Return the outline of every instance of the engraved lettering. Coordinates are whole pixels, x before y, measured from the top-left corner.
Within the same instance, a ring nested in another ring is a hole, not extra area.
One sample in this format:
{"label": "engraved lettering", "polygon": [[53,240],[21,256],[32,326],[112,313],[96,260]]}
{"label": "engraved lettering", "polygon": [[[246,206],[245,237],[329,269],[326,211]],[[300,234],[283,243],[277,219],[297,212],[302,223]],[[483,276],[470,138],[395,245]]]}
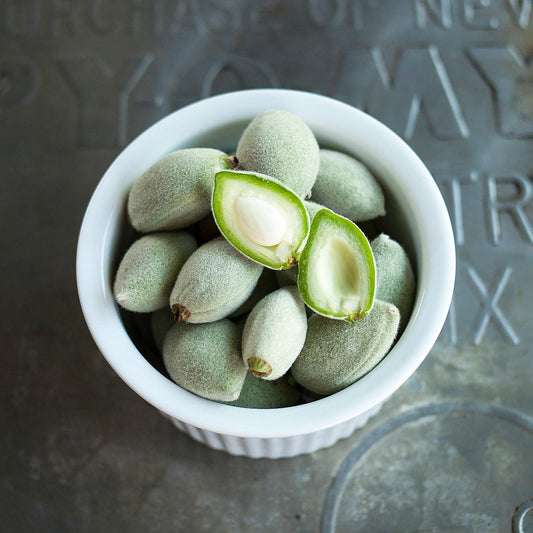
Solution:
{"label": "engraved lettering", "polygon": [[144,0],[131,0],[130,5],[129,14],[130,12],[130,30],[132,33],[136,33],[140,30],[141,22],[144,12],[145,14]]}
{"label": "engraved lettering", "polygon": [[157,35],[162,34],[164,30],[165,12],[165,7],[164,0],[156,0],[154,7],[154,33]]}
{"label": "engraved lettering", "polygon": [[481,315],[478,326],[474,335],[474,343],[480,346],[487,329],[492,319],[497,323],[505,337],[513,344],[519,344],[520,340],[513,328],[498,306],[499,301],[512,273],[512,268],[508,266],[505,268],[495,288],[490,292],[478,274],[471,265],[466,265],[466,271],[476,290],[481,304]]}
{"label": "engraved lettering", "polygon": [[426,49],[407,49],[397,54],[395,69],[388,69],[380,48],[350,50],[344,59],[336,93],[337,98],[346,100],[379,117],[393,129],[402,133],[407,139],[414,135],[417,122],[422,112],[428,120],[431,128],[436,137],[446,138],[469,137],[469,131],[459,103],[443,62],[436,47],[432,46]]}
{"label": "engraved lettering", "polygon": [[[364,25],[365,15],[364,10],[365,4],[370,0],[362,0],[360,1],[356,1],[352,3],[352,7],[353,25],[354,29],[359,30],[364,29]],[[371,7],[378,7],[373,5],[368,6]]]}
{"label": "engraved lettering", "polygon": [[282,27],[281,17],[279,13],[283,3],[278,0],[260,0],[258,1],[250,2],[250,25],[256,32],[280,31]]}
{"label": "engraved lettering", "polygon": [[512,47],[498,48],[494,47],[470,48],[469,55],[474,65],[493,92],[493,97],[495,101],[497,126],[502,135],[513,137],[528,138],[533,137],[533,66],[532,62],[527,63],[521,55]]}
{"label": "engraved lettering", "polygon": [[280,85],[275,74],[268,65],[240,56],[236,56],[230,55],[214,61],[208,69],[202,84],[202,97],[207,97],[215,94],[237,90],[264,87],[275,87]]}
{"label": "engraved lettering", "polygon": [[338,27],[344,22],[346,10],[346,0],[308,0],[308,10],[312,21],[319,27]]}
{"label": "engraved lettering", "polygon": [[417,29],[426,29],[429,19],[438,24],[443,28],[447,29],[451,28],[453,24],[451,0],[415,0],[415,17]]}
{"label": "engraved lettering", "polygon": [[471,29],[486,30],[493,30],[499,28],[500,22],[497,17],[491,17],[488,19],[482,20],[478,20],[478,13],[482,10],[489,8],[491,5],[491,0],[464,0],[463,9],[465,24],[466,27]]}
{"label": "engraved lettering", "polygon": [[87,57],[58,60],[60,70],[74,91],[79,103],[79,144],[83,147],[98,147],[124,145],[127,140],[127,128],[129,97],[135,87],[143,76],[153,60],[153,55],[127,58],[114,69],[106,62],[96,57]]}
{"label": "engraved lettering", "polygon": [[[491,234],[493,244],[497,246],[502,243],[501,213],[506,213],[510,215],[516,225],[522,232],[529,243],[533,245],[533,226],[528,216],[525,208],[530,203],[533,198],[533,186],[529,180],[523,176],[517,175],[499,177],[489,176],[487,180],[488,203],[487,207],[490,222]],[[513,197],[505,199],[499,197],[498,187],[506,184],[511,185],[516,192]]]}
{"label": "engraved lettering", "polygon": [[319,27],[336,28],[344,26],[348,27],[350,26],[357,30],[361,30],[365,28],[365,10],[379,7],[379,4],[373,0],[308,0],[307,5],[307,9],[311,22]]}
{"label": "engraved lettering", "polygon": [[520,28],[526,28],[530,24],[532,11],[533,11],[533,0],[506,0],[514,16],[515,21]]}
{"label": "engraved lettering", "polygon": [[57,35],[61,32],[61,28],[63,28],[72,35],[77,35],[79,32],[79,24],[78,15],[76,7],[77,7],[73,0],[52,0],[50,7],[50,21],[52,34]]}
{"label": "engraved lettering", "polygon": [[4,10],[5,28],[8,34],[15,36],[27,36],[33,34],[37,29],[40,21],[41,9],[41,5],[39,0],[5,0]]}
{"label": "engraved lettering", "polygon": [[33,93],[37,86],[37,76],[35,70],[31,65],[17,61],[0,61],[0,108],[15,106],[25,102]]}
{"label": "engraved lettering", "polygon": [[451,193],[452,214],[452,218],[454,222],[455,236],[456,245],[464,245],[465,235],[463,216],[462,193],[462,186],[474,183],[478,181],[478,176],[476,172],[471,172],[468,177],[446,176],[438,176],[437,181],[448,187]]}
{"label": "engraved lettering", "polygon": [[212,30],[216,30],[227,31],[228,29],[239,30],[242,24],[242,16],[240,6],[236,5],[233,0],[211,0],[204,16],[207,26]]}
{"label": "engraved lettering", "polygon": [[105,4],[104,0],[92,0],[89,4],[87,16],[89,27],[98,34],[103,35],[114,33],[119,29],[118,23],[114,22],[105,21],[102,13],[103,7]]}
{"label": "engraved lettering", "polygon": [[129,25],[131,33],[139,33],[144,27],[146,22],[151,20],[152,30],[156,35],[163,33],[165,16],[165,0],[137,0],[130,0],[130,16]]}
{"label": "engraved lettering", "polygon": [[191,28],[191,26],[196,29],[197,33],[202,34],[206,33],[208,30],[206,23],[199,8],[199,4],[194,0],[183,0],[177,3],[171,20],[170,27],[171,33],[176,34]]}

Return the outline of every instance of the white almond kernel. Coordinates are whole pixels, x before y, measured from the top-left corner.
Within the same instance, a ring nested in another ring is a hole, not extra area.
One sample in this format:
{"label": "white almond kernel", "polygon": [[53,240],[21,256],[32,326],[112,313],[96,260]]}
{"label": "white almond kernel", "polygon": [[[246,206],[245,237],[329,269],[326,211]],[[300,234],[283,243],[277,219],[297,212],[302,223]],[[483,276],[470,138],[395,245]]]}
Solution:
{"label": "white almond kernel", "polygon": [[235,201],[234,206],[239,225],[246,236],[250,238],[253,242],[262,246],[275,246],[281,242],[286,232],[287,227],[283,215],[277,208],[261,198],[253,196],[239,196]]}

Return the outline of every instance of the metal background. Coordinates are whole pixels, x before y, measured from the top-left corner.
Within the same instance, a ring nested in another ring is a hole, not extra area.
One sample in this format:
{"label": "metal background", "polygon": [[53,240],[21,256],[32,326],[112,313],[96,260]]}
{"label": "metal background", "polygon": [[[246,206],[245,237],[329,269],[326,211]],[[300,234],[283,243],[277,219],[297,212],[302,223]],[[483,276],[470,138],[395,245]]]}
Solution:
{"label": "metal background", "polygon": [[[529,0],[309,0],[305,1],[173,0],[0,0],[1,307],[0,528],[2,532],[294,531],[299,532],[533,532],[533,323],[532,319],[533,197],[533,2]],[[253,87],[286,87],[323,93],[361,107],[388,124],[411,144],[432,171],[450,209],[457,241],[458,273],[453,306],[438,344],[417,372],[366,426],[332,448],[294,459],[273,461],[234,458],[201,446],[183,435],[121,382],[98,352],[83,321],[76,294],[74,268],[77,235],[85,207],[102,173],[127,142],[156,120],[180,106],[211,94]]]}

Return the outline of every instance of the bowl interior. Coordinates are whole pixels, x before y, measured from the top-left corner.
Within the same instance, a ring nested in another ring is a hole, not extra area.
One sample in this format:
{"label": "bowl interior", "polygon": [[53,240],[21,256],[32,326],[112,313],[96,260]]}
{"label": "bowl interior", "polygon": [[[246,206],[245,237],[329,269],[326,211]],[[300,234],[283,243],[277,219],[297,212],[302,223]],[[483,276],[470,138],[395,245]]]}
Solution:
{"label": "bowl interior", "polygon": [[[451,298],[455,268],[453,237],[446,209],[432,177],[419,159],[403,141],[379,122],[356,109],[326,97],[296,91],[274,90],[252,90],[218,96],[191,105],[170,115],[147,130],[125,149],[106,172],[92,198],[83,221],[78,247],[77,269],[80,300],[89,328],[102,353],[117,372],[134,390],[163,412],[190,424],[221,433],[259,437],[277,437],[308,433],[331,426],[354,417],[375,406],[395,391],[416,369],[430,350],[444,322]],[[121,311],[114,301],[111,289],[118,262],[136,235],[127,222],[125,213],[127,195],[134,181],[153,163],[170,151],[188,147],[213,147],[230,153],[235,149],[240,135],[251,119],[261,111],[272,108],[286,109],[299,115],[313,130],[321,147],[333,148],[355,156],[371,168],[385,191],[387,214],[378,224],[378,230],[386,232],[403,245],[410,256],[417,278],[417,292],[413,311],[408,325],[387,357],[373,370],[359,381],[340,392],[309,404],[274,410],[243,409],[215,403],[188,393],[170,381],[149,334],[145,314],[135,317]]]}

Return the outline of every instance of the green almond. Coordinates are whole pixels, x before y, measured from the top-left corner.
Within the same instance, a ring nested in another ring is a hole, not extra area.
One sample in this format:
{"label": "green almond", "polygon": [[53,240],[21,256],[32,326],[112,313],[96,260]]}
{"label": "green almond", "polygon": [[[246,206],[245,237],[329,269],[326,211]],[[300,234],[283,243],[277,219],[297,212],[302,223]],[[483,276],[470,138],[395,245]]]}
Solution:
{"label": "green almond", "polygon": [[398,309],[392,304],[376,299],[375,305],[369,314],[353,324],[331,320],[315,314],[309,319],[306,340],[302,350],[291,368],[292,376],[300,385],[316,394],[325,395],[332,394],[350,385],[371,371],[388,353],[397,335],[400,316]]}
{"label": "green almond", "polygon": [[414,273],[409,258],[401,245],[387,235],[382,233],[370,242],[375,259],[378,274],[376,284],[376,298],[392,303],[399,309],[401,318],[400,330],[406,325],[412,308],[415,292],[416,283]]}
{"label": "green almond", "polygon": [[215,174],[212,201],[212,210],[215,221],[222,234],[236,249],[257,263],[274,270],[281,270],[294,266],[298,261],[309,231],[309,215],[300,198],[291,190],[272,178],[261,174],[246,172],[225,170]]}
{"label": "green almond", "polygon": [[184,230],[178,232],[158,232],[142,236],[130,246],[121,261],[117,271],[113,286],[113,290],[116,301],[125,309],[135,312],[153,312],[165,306],[177,276],[184,264],[194,251],[197,245],[196,241],[192,235]]}
{"label": "green almond", "polygon": [[297,386],[292,386],[285,375],[277,380],[268,381],[254,375],[247,373],[238,399],[232,402],[225,402],[236,407],[263,409],[280,408],[293,406],[299,403],[301,394]]}
{"label": "green almond", "polygon": [[317,177],[319,165],[319,147],[316,139],[312,131],[300,117],[291,112],[279,109],[271,109],[258,114],[249,124],[244,131],[239,141],[236,152],[238,168],[243,170],[257,172],[273,177],[286,185],[300,197],[308,197]]}
{"label": "green almond", "polygon": [[325,205],[333,211],[354,221],[358,222],[371,220],[379,216],[385,215],[385,201],[383,192],[378,182],[371,172],[363,163],[351,156],[334,150],[320,149],[320,163],[317,178],[312,189],[312,201]]}
{"label": "green almond", "polygon": [[222,236],[203,245],[194,252],[184,264],[177,277],[173,288],[170,294],[169,304],[177,322],[182,320],[192,323],[204,323],[216,321],[232,314],[247,301],[254,289],[263,270],[259,264],[250,260],[236,250]]}
{"label": "green almond", "polygon": [[136,230],[143,233],[184,228],[200,220],[209,213],[212,188],[212,177],[215,171],[232,167],[233,160],[219,150],[208,148],[191,148],[174,151],[168,154],[149,167],[136,181],[130,191],[128,198],[127,209],[130,222]]}
{"label": "green almond", "polygon": [[216,401],[234,401],[239,397],[247,372],[241,356],[241,333],[239,328],[228,319],[223,319],[214,322],[199,324],[191,324],[184,322],[176,323],[169,329],[164,338],[162,348],[163,361],[170,376],[177,385],[199,396]]}
{"label": "green almond", "polygon": [[371,247],[364,233],[351,221],[326,209],[322,209],[314,216],[306,246],[301,255],[299,264],[298,287],[305,303],[318,314],[331,318],[353,322],[365,316],[372,308],[375,296],[376,282],[375,263]]}
{"label": "green almond", "polygon": [[242,354],[243,360],[251,373],[267,380],[274,380],[284,375],[288,370],[300,352],[305,342],[307,327],[307,318],[304,304],[299,294],[296,286],[287,286],[272,292],[259,301],[248,316],[243,332],[242,341]]}

